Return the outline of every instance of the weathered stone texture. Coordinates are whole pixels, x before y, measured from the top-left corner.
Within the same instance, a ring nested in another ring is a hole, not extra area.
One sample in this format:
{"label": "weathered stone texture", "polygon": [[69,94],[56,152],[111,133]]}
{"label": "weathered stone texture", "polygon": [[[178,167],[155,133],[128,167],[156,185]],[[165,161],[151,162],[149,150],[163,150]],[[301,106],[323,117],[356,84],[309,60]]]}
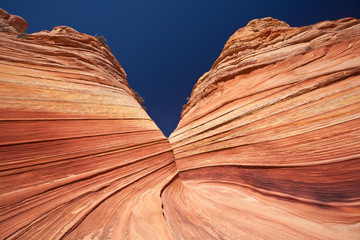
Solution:
{"label": "weathered stone texture", "polygon": [[97,239],[150,238],[150,233],[157,233],[152,239],[171,239],[173,235],[162,213],[160,193],[162,189],[177,172],[171,147],[168,141],[136,100],[134,92],[129,88],[124,70],[111,53],[108,47],[94,37],[79,33],[70,27],[56,27],[52,32],[47,31],[31,34],[26,38],[20,38],[10,32],[0,32],[0,160],[0,239]]}
{"label": "weathered stone texture", "polygon": [[[254,20],[231,36],[213,67],[199,79],[193,90],[189,101],[183,110],[179,125],[170,137],[182,181],[173,184],[164,191],[165,205],[165,214],[177,238],[190,239],[193,233],[201,239],[357,239],[360,235],[360,170],[360,20],[350,18],[323,22],[310,26],[294,28],[283,22],[272,18]],[[181,220],[184,224],[178,225]]]}
{"label": "weathered stone texture", "polygon": [[346,239],[358,239],[360,233],[360,20],[350,18],[322,22],[308,27],[292,28],[287,23],[271,18],[255,19],[231,36],[212,68],[199,79],[183,112],[178,126],[168,140],[145,112],[126,80],[126,73],[105,44],[95,38],[65,26],[56,27],[52,30],[26,35],[27,21],[0,9],[0,239]]}

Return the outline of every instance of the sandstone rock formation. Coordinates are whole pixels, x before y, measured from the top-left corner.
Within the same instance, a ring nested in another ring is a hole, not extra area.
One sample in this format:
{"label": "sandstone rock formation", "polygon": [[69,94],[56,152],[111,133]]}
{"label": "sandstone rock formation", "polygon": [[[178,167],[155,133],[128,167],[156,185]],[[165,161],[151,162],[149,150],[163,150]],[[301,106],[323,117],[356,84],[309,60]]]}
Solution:
{"label": "sandstone rock formation", "polygon": [[0,28],[1,32],[23,33],[25,33],[25,32],[28,27],[28,23],[21,17],[16,15],[12,15],[0,8]]}
{"label": "sandstone rock formation", "polygon": [[128,86],[125,72],[106,46],[93,37],[76,31],[68,27],[58,27],[50,32],[46,31],[30,35],[25,39],[17,37],[15,32],[0,32],[0,160],[0,239],[145,239],[172,239],[173,235],[162,213],[160,193],[162,189],[177,172],[172,151],[168,141],[136,100],[134,93]]}
{"label": "sandstone rock formation", "polygon": [[93,37],[64,26],[28,35],[18,35],[25,31],[27,24],[0,9],[0,239],[357,239],[360,234],[360,160],[360,105],[359,57],[360,21],[352,18],[324,22],[308,27],[292,28],[286,23],[270,18],[254,20],[234,34],[226,44],[222,53],[209,72],[199,79],[183,112],[180,123],[168,141],[143,109],[127,82],[125,72],[105,44]]}
{"label": "sandstone rock formation", "polygon": [[164,191],[165,215],[174,232],[175,238],[188,239],[197,235],[201,239],[359,239],[360,233],[360,154],[360,21],[352,18],[323,22],[307,27],[293,28],[284,22],[271,18],[255,19],[231,36],[212,68],[200,78],[193,90],[189,101],[183,110],[180,123],[170,137],[182,183],[176,180]]}

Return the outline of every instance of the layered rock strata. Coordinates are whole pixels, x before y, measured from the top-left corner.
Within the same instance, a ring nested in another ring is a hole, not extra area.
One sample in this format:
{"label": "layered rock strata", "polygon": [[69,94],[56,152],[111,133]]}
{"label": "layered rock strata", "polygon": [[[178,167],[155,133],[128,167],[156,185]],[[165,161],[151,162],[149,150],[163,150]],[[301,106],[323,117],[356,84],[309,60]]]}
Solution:
{"label": "layered rock strata", "polygon": [[170,138],[182,182],[176,180],[164,191],[165,213],[177,239],[193,239],[196,235],[200,239],[357,239],[360,235],[360,136],[360,21],[352,18],[323,22],[307,27],[293,28],[284,22],[271,18],[252,20],[247,26],[238,30],[227,42],[221,54],[210,70],[201,77],[192,91],[190,100],[184,107],[180,122]]}
{"label": "layered rock strata", "polygon": [[70,27],[57,27],[52,30],[28,35],[18,35],[23,28],[15,28],[8,31],[12,17],[1,11],[2,22],[9,22],[0,33],[0,164],[0,239],[172,239],[173,235],[164,217],[160,195],[162,190],[177,172],[171,147],[167,139],[139,104],[133,92],[128,85],[124,70],[111,53],[108,47],[94,37],[79,33]]}
{"label": "layered rock strata", "polygon": [[324,22],[308,27],[292,28],[286,23],[270,18],[253,20],[244,28],[238,30],[229,40],[211,70],[202,77],[194,87],[190,100],[184,108],[180,122],[168,141],[143,109],[127,82],[125,73],[106,45],[96,38],[63,26],[33,34],[24,34],[28,24],[21,18],[0,9],[0,239],[357,239],[360,234],[360,138],[360,76],[360,21],[352,18]]}

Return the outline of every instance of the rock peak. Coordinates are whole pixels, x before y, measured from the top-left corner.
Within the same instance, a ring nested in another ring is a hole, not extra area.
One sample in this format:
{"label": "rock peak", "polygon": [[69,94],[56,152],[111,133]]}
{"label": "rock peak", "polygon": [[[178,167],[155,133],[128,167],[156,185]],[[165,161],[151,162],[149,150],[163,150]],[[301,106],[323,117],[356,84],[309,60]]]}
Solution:
{"label": "rock peak", "polygon": [[12,15],[8,13],[8,12],[1,8],[0,9],[0,31],[3,32],[21,33],[25,33],[25,32],[28,27],[28,23],[21,17],[16,15]]}
{"label": "rock peak", "polygon": [[56,28],[55,26],[51,32],[53,34],[74,34],[76,35],[80,33],[71,27],[65,26],[57,26]]}
{"label": "rock peak", "polygon": [[275,19],[271,17],[266,17],[264,18],[251,20],[247,25],[246,27],[249,28],[287,28],[291,27],[286,22]]}

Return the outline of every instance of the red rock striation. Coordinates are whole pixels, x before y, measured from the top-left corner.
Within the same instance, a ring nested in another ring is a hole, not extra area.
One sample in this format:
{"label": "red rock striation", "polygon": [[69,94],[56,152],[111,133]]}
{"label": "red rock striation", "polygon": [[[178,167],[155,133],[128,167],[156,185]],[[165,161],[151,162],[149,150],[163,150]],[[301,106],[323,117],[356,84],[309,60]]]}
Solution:
{"label": "red rock striation", "polygon": [[222,53],[209,72],[199,79],[183,112],[180,123],[170,138],[171,145],[144,110],[126,81],[126,74],[107,46],[96,38],[64,26],[28,35],[24,34],[27,24],[23,19],[0,10],[0,239],[357,239],[360,234],[360,95],[360,21],[352,18],[324,22],[308,27],[292,28],[286,23],[270,18],[253,20],[244,28],[238,30],[227,42]]}
{"label": "red rock striation", "polygon": [[284,22],[271,18],[255,19],[231,36],[212,68],[200,78],[193,90],[189,101],[184,108],[179,125],[170,138],[182,182],[176,180],[165,190],[163,195],[166,217],[177,239],[231,239],[359,239],[360,233],[360,154],[360,20],[350,18],[323,22],[307,27],[293,28]]}
{"label": "red rock striation", "polygon": [[[168,141],[136,100],[135,95],[128,85],[125,72],[106,46],[94,37],[79,33],[70,27],[56,27],[51,32],[45,31],[28,35],[16,36],[17,32],[4,30],[0,32],[0,166],[0,239],[172,239],[173,235],[163,215],[160,193],[177,172],[171,147]],[[0,10],[1,21],[9,24],[5,29],[17,21]],[[25,28],[14,25],[15,30],[21,32]]]}

